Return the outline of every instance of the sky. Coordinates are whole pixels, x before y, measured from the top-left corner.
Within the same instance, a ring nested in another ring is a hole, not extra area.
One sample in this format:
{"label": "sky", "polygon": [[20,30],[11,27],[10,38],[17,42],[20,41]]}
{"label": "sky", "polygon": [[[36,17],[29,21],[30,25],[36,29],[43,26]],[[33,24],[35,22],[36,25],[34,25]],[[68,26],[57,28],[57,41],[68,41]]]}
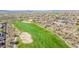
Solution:
{"label": "sky", "polygon": [[77,0],[0,0],[0,10],[74,10],[72,9],[76,10],[75,9],[79,10],[79,6],[78,8],[79,2],[78,4],[79,1]]}

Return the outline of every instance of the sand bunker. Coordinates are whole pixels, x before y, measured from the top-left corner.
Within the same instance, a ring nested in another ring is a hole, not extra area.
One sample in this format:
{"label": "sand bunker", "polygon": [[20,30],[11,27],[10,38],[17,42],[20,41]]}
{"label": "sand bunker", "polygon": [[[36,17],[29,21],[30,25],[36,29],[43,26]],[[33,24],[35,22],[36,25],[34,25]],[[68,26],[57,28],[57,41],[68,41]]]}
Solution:
{"label": "sand bunker", "polygon": [[26,21],[24,20],[21,22],[26,23],[31,23],[32,21],[33,20]]}
{"label": "sand bunker", "polygon": [[30,34],[26,32],[22,32],[20,35],[20,39],[21,38],[23,43],[29,44],[33,42],[32,38]]}

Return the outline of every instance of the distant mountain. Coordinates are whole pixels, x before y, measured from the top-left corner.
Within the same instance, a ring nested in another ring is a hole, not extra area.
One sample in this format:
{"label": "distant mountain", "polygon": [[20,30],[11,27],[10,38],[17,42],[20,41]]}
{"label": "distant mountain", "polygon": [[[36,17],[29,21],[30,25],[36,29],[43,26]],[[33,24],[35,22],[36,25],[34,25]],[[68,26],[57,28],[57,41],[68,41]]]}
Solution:
{"label": "distant mountain", "polygon": [[25,12],[64,12],[64,11],[68,12],[72,11],[70,12],[79,12],[79,10],[0,10],[0,13],[12,13]]}
{"label": "distant mountain", "polygon": [[0,10],[0,13],[12,13],[23,12],[33,12],[30,10]]}

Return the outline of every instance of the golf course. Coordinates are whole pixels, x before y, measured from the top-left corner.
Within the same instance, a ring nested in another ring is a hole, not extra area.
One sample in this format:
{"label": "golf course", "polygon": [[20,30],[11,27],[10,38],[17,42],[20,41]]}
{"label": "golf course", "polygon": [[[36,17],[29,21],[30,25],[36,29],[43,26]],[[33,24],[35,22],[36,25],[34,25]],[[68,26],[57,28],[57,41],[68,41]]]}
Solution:
{"label": "golf course", "polygon": [[[22,33],[23,35],[25,31],[25,33],[28,33],[31,38],[30,42],[29,40],[30,43],[25,43],[21,40],[23,39],[19,37],[21,36],[18,36],[17,41],[18,42],[16,46],[19,48],[68,48],[69,46],[59,37],[54,33],[49,31],[46,29],[42,27],[41,27],[38,25],[34,23],[25,23],[21,21],[15,21],[13,24],[17,30],[18,29],[20,32],[24,32]],[[28,39],[27,37],[26,39]]]}

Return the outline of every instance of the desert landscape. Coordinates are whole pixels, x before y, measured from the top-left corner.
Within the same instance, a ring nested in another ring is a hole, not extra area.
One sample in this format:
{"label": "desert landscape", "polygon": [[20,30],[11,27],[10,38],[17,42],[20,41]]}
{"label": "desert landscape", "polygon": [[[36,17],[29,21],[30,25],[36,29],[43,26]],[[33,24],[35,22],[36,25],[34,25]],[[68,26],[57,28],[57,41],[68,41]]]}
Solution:
{"label": "desert landscape", "polygon": [[[1,10],[0,13],[0,24],[4,23],[5,24],[7,25],[0,25],[0,47],[5,48],[79,48],[79,11],[77,10],[48,10],[38,11],[34,10],[36,11],[31,10],[17,11],[11,11],[5,10]],[[1,38],[3,37],[4,39]]]}

